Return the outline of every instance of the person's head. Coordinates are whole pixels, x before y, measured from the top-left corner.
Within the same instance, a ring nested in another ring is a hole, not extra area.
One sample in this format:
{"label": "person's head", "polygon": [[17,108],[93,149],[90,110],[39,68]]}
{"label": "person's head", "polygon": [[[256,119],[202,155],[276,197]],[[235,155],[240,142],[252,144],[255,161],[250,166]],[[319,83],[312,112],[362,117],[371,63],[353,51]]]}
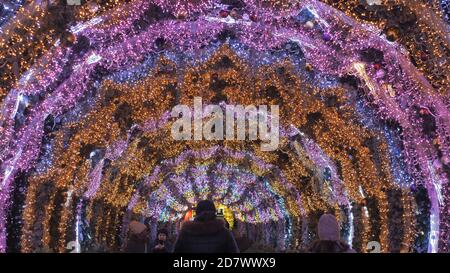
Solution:
{"label": "person's head", "polygon": [[334,215],[330,214],[324,214],[320,217],[318,225],[318,236],[320,240],[325,241],[340,241],[340,231],[339,224],[337,220]]}
{"label": "person's head", "polygon": [[129,227],[129,229],[130,235],[144,240],[148,235],[148,229],[146,225],[140,222],[136,221],[131,221]]}
{"label": "person's head", "polygon": [[158,231],[157,238],[158,240],[163,242],[166,241],[168,234],[166,229],[159,229]]}
{"label": "person's head", "polygon": [[197,205],[196,212],[196,220],[201,221],[211,220],[216,218],[216,210],[215,206],[213,202],[208,200],[202,200],[204,201],[200,201]]}
{"label": "person's head", "polygon": [[319,240],[315,241],[310,247],[310,251],[316,253],[333,253],[344,252],[350,249],[349,245],[344,242],[340,240],[340,231],[339,224],[336,219],[334,215],[329,214],[325,214],[320,217],[318,225],[318,234]]}

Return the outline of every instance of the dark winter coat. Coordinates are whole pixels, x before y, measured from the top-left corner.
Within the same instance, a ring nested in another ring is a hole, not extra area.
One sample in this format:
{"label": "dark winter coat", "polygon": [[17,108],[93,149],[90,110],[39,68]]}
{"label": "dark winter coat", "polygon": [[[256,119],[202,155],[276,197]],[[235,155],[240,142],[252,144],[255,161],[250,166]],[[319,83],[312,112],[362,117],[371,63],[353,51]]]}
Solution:
{"label": "dark winter coat", "polygon": [[342,241],[341,241],[318,240],[313,242],[309,250],[309,252],[316,253],[356,253],[348,244]]}
{"label": "dark winter coat", "polygon": [[146,241],[146,237],[139,235],[131,234],[128,239],[126,245],[124,252],[129,253],[147,253],[148,251],[148,246]]}
{"label": "dark winter coat", "polygon": [[239,251],[235,240],[231,232],[225,228],[223,220],[213,219],[212,220],[202,221],[196,220],[184,223],[181,230],[174,248],[174,253],[238,253]]}
{"label": "dark winter coat", "polygon": [[151,246],[151,252],[154,253],[172,253],[173,251],[172,245],[168,242],[166,241],[164,245],[166,247],[163,249],[155,249],[155,248],[158,244],[157,240],[156,242],[155,241]]}

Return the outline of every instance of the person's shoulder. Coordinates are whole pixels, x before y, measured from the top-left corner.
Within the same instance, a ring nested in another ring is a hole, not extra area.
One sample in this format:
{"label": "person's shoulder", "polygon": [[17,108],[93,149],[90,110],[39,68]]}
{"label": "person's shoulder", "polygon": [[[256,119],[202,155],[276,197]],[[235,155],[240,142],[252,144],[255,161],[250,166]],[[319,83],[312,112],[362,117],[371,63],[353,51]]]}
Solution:
{"label": "person's shoulder", "polygon": [[224,227],[220,229],[221,234],[222,234],[228,238],[234,238],[233,234],[228,228]]}
{"label": "person's shoulder", "polygon": [[193,221],[187,221],[185,222],[184,222],[179,232],[179,234],[183,234],[192,229],[195,227],[195,222]]}

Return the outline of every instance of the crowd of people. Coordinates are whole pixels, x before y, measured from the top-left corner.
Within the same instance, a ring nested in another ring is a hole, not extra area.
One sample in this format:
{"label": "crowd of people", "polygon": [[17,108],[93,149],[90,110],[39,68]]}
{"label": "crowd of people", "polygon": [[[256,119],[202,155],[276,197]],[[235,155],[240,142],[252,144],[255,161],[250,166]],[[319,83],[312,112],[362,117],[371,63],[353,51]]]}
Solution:
{"label": "crowd of people", "polygon": [[[237,253],[245,251],[252,252],[250,248],[251,243],[244,237],[236,237],[230,229],[228,223],[216,216],[216,209],[214,203],[208,200],[204,200],[197,203],[196,216],[193,221],[184,222],[177,237],[174,246],[170,243],[168,231],[165,229],[158,230],[155,242],[149,244],[149,228],[144,224],[138,221],[132,221],[129,226],[129,234],[124,248],[124,252],[131,253]],[[317,253],[356,253],[346,242],[340,239],[340,230],[339,223],[333,214],[323,214],[319,219],[317,235],[319,239],[312,243],[306,252]]]}

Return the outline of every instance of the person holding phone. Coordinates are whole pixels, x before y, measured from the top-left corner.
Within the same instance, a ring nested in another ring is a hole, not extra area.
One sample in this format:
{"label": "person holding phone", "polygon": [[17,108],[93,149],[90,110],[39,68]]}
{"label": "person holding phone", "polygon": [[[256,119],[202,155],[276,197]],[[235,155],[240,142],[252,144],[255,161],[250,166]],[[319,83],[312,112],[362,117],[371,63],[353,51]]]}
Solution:
{"label": "person holding phone", "polygon": [[159,229],[157,234],[157,238],[154,246],[152,250],[152,253],[168,253],[172,252],[171,246],[170,245],[168,241],[167,242],[168,233],[166,229]]}

